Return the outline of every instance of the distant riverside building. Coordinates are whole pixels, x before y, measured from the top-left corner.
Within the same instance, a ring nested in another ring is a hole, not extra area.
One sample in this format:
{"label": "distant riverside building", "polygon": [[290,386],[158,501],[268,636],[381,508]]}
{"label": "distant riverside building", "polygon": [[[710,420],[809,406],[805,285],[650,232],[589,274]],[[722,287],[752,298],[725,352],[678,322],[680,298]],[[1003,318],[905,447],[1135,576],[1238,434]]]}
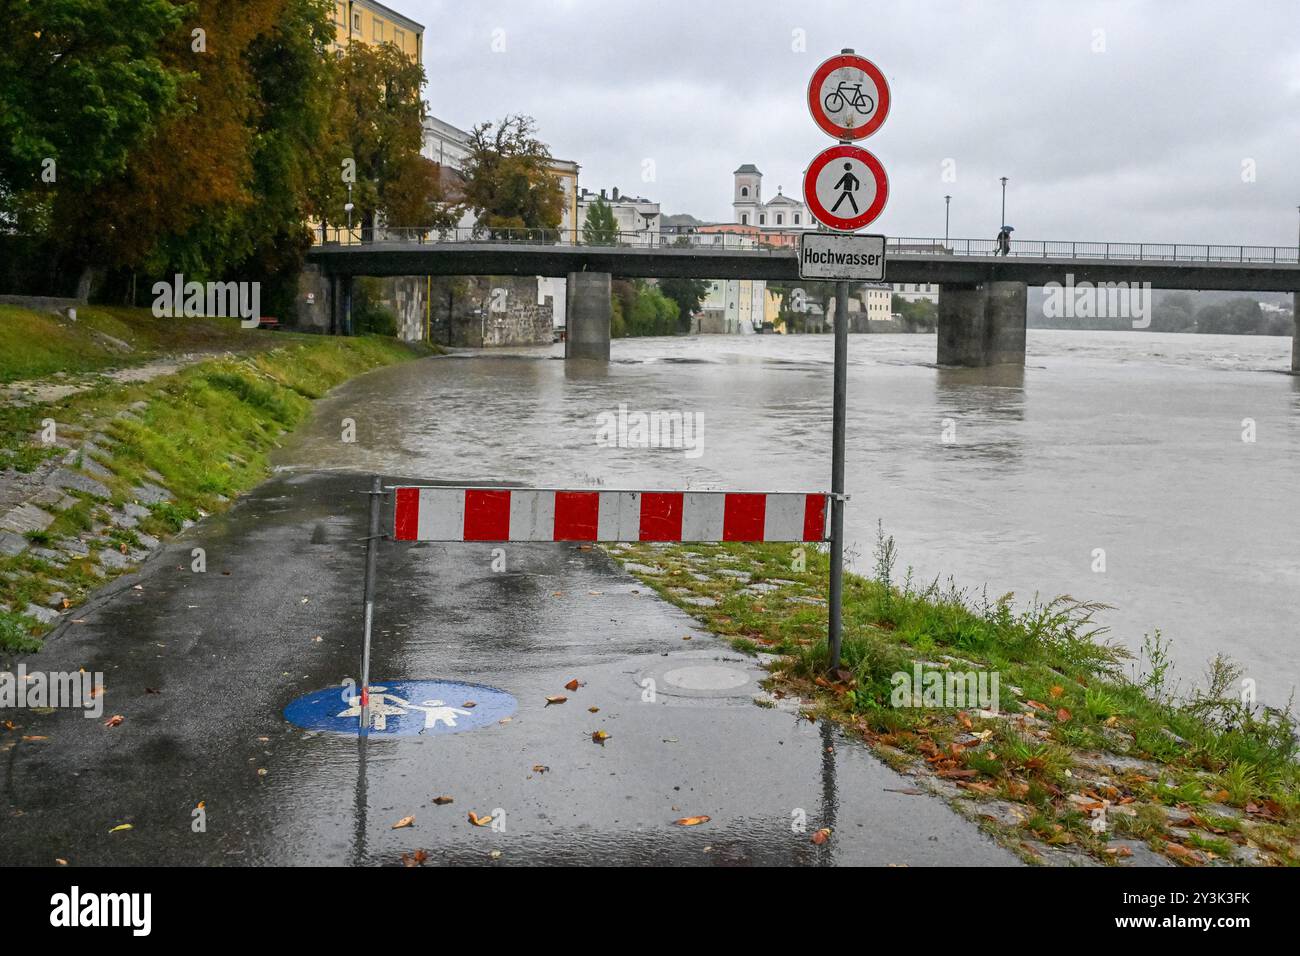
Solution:
{"label": "distant riverside building", "polygon": [[416,62],[422,62],[423,25],[396,11],[372,0],[335,0],[333,14],[335,30],[334,48],[341,50],[356,42],[372,45],[389,44],[405,54]]}
{"label": "distant riverside building", "polygon": [[894,293],[907,302],[914,302],[922,300],[929,301],[937,305],[939,298],[939,286],[932,283],[896,283],[893,288]]}
{"label": "distant riverside building", "polygon": [[[459,174],[470,153],[470,133],[436,117],[427,114],[423,122],[422,155],[438,164],[443,170],[442,181],[445,189],[454,197],[460,178]],[[580,234],[581,223],[578,207],[579,190],[578,185],[580,165],[570,160],[552,159],[551,170],[558,180],[564,195],[560,226],[561,241],[576,243]],[[458,225],[462,227],[472,227],[476,221],[472,213],[467,212]]]}
{"label": "distant riverside building", "polygon": [[659,245],[663,240],[660,233],[660,203],[641,197],[622,194],[617,186],[608,192],[602,188],[598,193],[582,188],[577,201],[577,230],[580,239],[589,210],[599,201],[603,201],[612,211],[622,243],[640,245]]}

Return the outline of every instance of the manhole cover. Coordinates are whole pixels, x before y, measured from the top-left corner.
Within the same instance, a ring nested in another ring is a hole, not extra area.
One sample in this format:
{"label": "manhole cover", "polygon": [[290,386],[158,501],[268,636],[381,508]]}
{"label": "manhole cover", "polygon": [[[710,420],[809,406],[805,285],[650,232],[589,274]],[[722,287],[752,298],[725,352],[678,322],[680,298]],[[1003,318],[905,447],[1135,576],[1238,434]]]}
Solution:
{"label": "manhole cover", "polygon": [[747,702],[762,691],[757,683],[766,676],[753,659],[725,652],[707,651],[688,651],[653,659],[633,676],[643,693],[652,686],[656,694],[669,698],[734,703]]}
{"label": "manhole cover", "polygon": [[750,683],[750,678],[745,672],[721,665],[695,665],[671,670],[664,673],[663,678],[667,683],[679,688],[700,691],[716,691],[731,690]]}

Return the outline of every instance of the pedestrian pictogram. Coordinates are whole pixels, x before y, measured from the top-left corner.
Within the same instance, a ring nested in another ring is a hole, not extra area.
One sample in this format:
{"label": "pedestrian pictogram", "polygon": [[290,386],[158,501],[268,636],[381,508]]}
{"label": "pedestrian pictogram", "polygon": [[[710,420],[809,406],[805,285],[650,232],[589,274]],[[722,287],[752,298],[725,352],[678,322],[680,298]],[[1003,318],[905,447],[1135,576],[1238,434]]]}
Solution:
{"label": "pedestrian pictogram", "polygon": [[437,735],[462,732],[496,724],[515,713],[517,703],[514,697],[496,688],[467,682],[427,680],[396,680],[369,685],[365,692],[350,683],[317,691],[296,699],[285,708],[284,715],[289,722],[305,729],[355,735],[360,732],[364,702],[368,717],[367,733],[390,736]]}
{"label": "pedestrian pictogram", "polygon": [[805,201],[815,219],[828,227],[840,231],[854,231],[874,221],[882,211],[888,198],[888,180],[883,166],[874,155],[858,146],[842,144],[824,151],[815,158],[805,174],[804,187]]}
{"label": "pedestrian pictogram", "polygon": [[870,135],[882,125],[888,115],[890,104],[890,92],[883,73],[867,59],[852,53],[842,53],[823,62],[812,75],[808,90],[808,106],[816,124],[828,134],[842,140],[860,139]]}

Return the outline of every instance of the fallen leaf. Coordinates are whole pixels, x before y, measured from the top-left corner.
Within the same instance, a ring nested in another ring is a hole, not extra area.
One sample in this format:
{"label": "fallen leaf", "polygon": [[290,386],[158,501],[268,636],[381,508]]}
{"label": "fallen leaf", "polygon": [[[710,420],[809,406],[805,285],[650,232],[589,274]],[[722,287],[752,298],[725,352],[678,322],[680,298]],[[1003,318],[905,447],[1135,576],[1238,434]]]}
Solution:
{"label": "fallen leaf", "polygon": [[1048,710],[1047,705],[1032,699],[1027,699],[1025,702],[1027,706],[1037,710]]}
{"label": "fallen leaf", "polygon": [[824,845],[829,839],[832,832],[831,828],[820,828],[811,836],[811,842],[816,845]]}
{"label": "fallen leaf", "polygon": [[44,735],[24,735],[21,739],[26,742],[35,742],[48,740],[48,737]]}
{"label": "fallen leaf", "polygon": [[492,821],[492,816],[479,817],[475,812],[470,811],[467,816],[468,821],[473,825],[477,827],[484,827],[489,825]]}
{"label": "fallen leaf", "polygon": [[492,850],[489,856],[493,859],[500,859],[502,855],[502,851],[498,850]]}
{"label": "fallen leaf", "polygon": [[548,766],[539,764],[532,766],[532,771],[536,773],[541,774],[546,772],[550,770]]}
{"label": "fallen leaf", "polygon": [[1060,685],[1056,685],[1051,687],[1049,692],[1051,697],[1055,699],[1061,697],[1064,692],[1064,688]]}
{"label": "fallen leaf", "polygon": [[108,720],[104,721],[104,726],[107,728],[115,727],[124,722],[124,716],[119,714],[110,717]]}
{"label": "fallen leaf", "polygon": [[1106,853],[1119,857],[1128,857],[1132,856],[1132,851],[1127,847],[1112,847],[1105,850]]}
{"label": "fallen leaf", "polygon": [[588,708],[589,713],[593,713],[594,714],[599,712],[600,708],[593,706]]}
{"label": "fallen leaf", "polygon": [[674,821],[674,824],[685,827],[693,827],[710,821],[711,817],[706,815],[696,816],[682,818]]}
{"label": "fallen leaf", "polygon": [[68,865],[68,860],[61,858],[56,858],[56,863],[59,865],[64,866]]}
{"label": "fallen leaf", "polygon": [[568,698],[562,695],[554,695],[546,697],[546,706],[549,706],[553,704],[562,704],[566,702]]}
{"label": "fallen leaf", "polygon": [[498,721],[499,724],[507,724],[512,722],[513,717],[505,717]]}
{"label": "fallen leaf", "polygon": [[609,734],[602,730],[592,732],[591,737],[592,741],[603,746],[605,741],[610,738]]}
{"label": "fallen leaf", "polygon": [[465,701],[461,706],[467,709],[472,709],[477,706],[475,701]]}
{"label": "fallen leaf", "polygon": [[918,788],[910,787],[904,788],[882,788],[886,792],[892,792],[907,795],[924,795],[925,791]]}
{"label": "fallen leaf", "polygon": [[407,828],[413,826],[416,818],[412,815],[401,819],[392,825],[391,829]]}
{"label": "fallen leaf", "polygon": [[1056,714],[1057,722],[1067,722],[1072,718],[1071,712],[1064,708],[1059,708]]}
{"label": "fallen leaf", "polygon": [[417,849],[414,853],[409,855],[404,853],[401,856],[401,861],[405,867],[411,867],[420,866],[424,864],[428,857],[427,852],[422,849]]}
{"label": "fallen leaf", "polygon": [[433,798],[432,803],[436,805],[445,805],[453,802],[453,797],[445,795],[441,795]]}
{"label": "fallen leaf", "polygon": [[576,677],[564,685],[565,689],[569,691],[576,691],[579,687],[584,686],[584,683],[579,681]]}
{"label": "fallen leaf", "polygon": [[113,828],[108,832],[113,833],[133,829],[133,825],[128,823],[122,824]]}

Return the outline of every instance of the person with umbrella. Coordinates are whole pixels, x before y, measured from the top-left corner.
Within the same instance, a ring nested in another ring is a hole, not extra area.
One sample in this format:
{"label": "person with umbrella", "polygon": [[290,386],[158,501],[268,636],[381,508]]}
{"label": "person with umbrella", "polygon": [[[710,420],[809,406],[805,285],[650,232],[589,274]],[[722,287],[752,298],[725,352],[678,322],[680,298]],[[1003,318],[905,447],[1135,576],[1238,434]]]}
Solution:
{"label": "person with umbrella", "polygon": [[1010,249],[1011,232],[1015,231],[1012,226],[1004,225],[1000,231],[996,239],[996,250],[995,254],[1005,256],[1009,255]]}

